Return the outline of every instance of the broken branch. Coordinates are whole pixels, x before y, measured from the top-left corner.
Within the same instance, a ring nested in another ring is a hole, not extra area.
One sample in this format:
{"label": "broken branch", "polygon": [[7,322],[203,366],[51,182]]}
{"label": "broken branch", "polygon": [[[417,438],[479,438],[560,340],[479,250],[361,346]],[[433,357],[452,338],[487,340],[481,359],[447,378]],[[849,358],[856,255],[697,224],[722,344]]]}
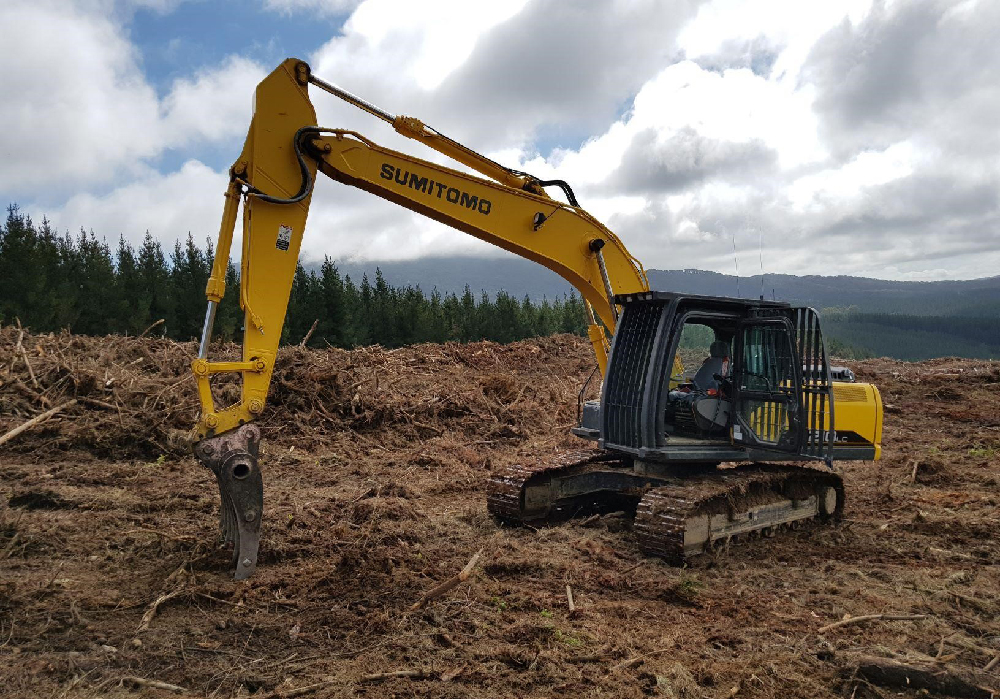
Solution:
{"label": "broken branch", "polygon": [[469,561],[463,569],[456,575],[425,593],[415,604],[411,606],[410,611],[414,611],[419,609],[426,605],[429,601],[444,594],[469,578],[478,562],[483,550],[481,548]]}
{"label": "broken branch", "polygon": [[153,323],[149,326],[138,336],[139,338],[143,337],[153,329],[165,322],[165,319],[161,318]]}
{"label": "broken branch", "polygon": [[103,408],[110,410],[119,410],[116,406],[106,402],[90,398],[82,397],[78,399],[78,400],[89,405],[91,405]]}
{"label": "broken branch", "polygon": [[12,429],[0,437],[0,445],[6,443],[34,426],[43,422],[58,413],[76,404],[78,399],[72,399],[39,415]]}
{"label": "broken branch", "polygon": [[422,670],[402,670],[398,671],[379,673],[367,675],[360,678],[358,682],[367,683],[379,682],[391,679],[401,678],[422,679],[430,678],[430,674]]}
{"label": "broken branch", "polygon": [[844,626],[875,620],[896,621],[912,621],[925,619],[927,615],[919,614],[871,614],[854,617],[850,617],[821,627],[817,632],[821,634],[827,631]]}
{"label": "broken branch", "polygon": [[292,689],[284,690],[278,689],[263,695],[260,699],[278,699],[276,698],[289,699],[306,694],[336,684],[342,684],[343,680],[326,680],[321,682]]}
{"label": "broken branch", "polygon": [[160,681],[131,676],[122,677],[122,681],[131,684],[142,687],[148,687],[178,693],[188,693],[188,689],[172,684]]}
{"label": "broken branch", "polygon": [[137,629],[137,632],[142,632],[148,629],[160,606],[169,600],[182,594],[185,590],[178,589],[168,593],[164,594],[160,596],[151,603],[143,616]]}
{"label": "broken branch", "polygon": [[18,318],[17,323],[20,331],[17,343],[16,348],[20,353],[23,360],[28,370],[32,382],[36,389],[41,388],[32,367],[23,344],[24,331],[21,328],[20,320]]}
{"label": "broken branch", "polygon": [[574,602],[571,586],[566,584],[566,594],[568,605],[569,614],[571,615],[575,613],[576,609]]}
{"label": "broken branch", "polygon": [[306,347],[309,340],[313,334],[317,326],[318,322],[318,318],[313,321],[313,322],[310,328],[300,343],[300,347]]}

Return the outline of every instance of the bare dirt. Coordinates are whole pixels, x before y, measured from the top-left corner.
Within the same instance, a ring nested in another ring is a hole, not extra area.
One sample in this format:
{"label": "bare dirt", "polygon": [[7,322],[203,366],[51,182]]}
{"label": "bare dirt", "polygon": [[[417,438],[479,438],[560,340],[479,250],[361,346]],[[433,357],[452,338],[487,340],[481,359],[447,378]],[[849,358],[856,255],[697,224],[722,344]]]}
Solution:
{"label": "bare dirt", "polygon": [[[997,669],[981,671],[1000,651],[1000,542],[1000,365],[952,358],[912,364],[881,359],[850,363],[860,379],[877,383],[886,404],[884,458],[879,463],[843,463],[847,500],[844,522],[752,541],[681,570],[642,555],[621,516],[534,529],[501,529],[486,513],[484,483],[491,472],[582,446],[567,430],[576,420],[577,393],[594,366],[586,341],[568,335],[513,344],[430,345],[396,350],[283,350],[264,419],[265,535],[258,574],[244,583],[232,582],[227,553],[216,548],[218,494],[213,476],[186,454],[183,437],[198,410],[187,368],[194,346],[160,340],[23,335],[11,327],[0,330],[0,434],[73,397],[80,402],[0,447],[0,695],[18,697],[170,696],[171,690],[137,683],[134,678],[177,686],[191,696],[674,697],[875,697],[919,692],[877,687],[855,674],[858,655],[923,662],[948,673],[976,669],[999,688]],[[417,611],[410,610],[423,594],[454,575],[481,549],[478,565],[468,579]],[[924,616],[909,620],[878,619],[819,632],[845,616],[880,614]],[[566,587],[570,585],[577,612],[568,611]]]}

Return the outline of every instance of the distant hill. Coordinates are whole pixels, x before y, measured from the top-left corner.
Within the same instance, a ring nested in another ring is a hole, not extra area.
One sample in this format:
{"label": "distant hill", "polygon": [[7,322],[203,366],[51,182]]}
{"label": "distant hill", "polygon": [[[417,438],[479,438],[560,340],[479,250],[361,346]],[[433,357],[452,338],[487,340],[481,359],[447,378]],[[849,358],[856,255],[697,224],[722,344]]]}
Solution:
{"label": "distant hill", "polygon": [[466,284],[478,295],[483,290],[492,296],[502,289],[517,298],[527,295],[534,301],[545,297],[552,299],[571,293],[572,287],[559,276],[535,263],[525,259],[512,256],[507,258],[440,257],[401,261],[361,262],[337,261],[337,268],[357,284],[366,273],[370,280],[374,278],[376,269],[380,269],[387,282],[394,286],[418,286],[427,293],[436,288],[440,292],[461,295]]}
{"label": "distant hill", "polygon": [[[919,315],[958,315],[970,317],[993,314],[1000,315],[1000,276],[964,281],[939,281],[929,282],[895,281],[847,276],[833,276],[768,274],[762,286],[760,275],[738,279],[739,296],[752,297],[763,296],[820,308],[857,306],[859,310],[871,313],[897,313]],[[737,281],[734,276],[698,270],[649,270],[650,286],[660,289],[712,295],[737,296]]]}
{"label": "distant hill", "polygon": [[[759,275],[737,279],[731,275],[699,270],[652,270],[647,271],[652,289],[710,295],[757,297],[762,293],[767,297],[824,308],[857,306],[860,311],[922,315],[959,315],[969,317],[1000,314],[1000,276],[966,281],[917,282],[880,280],[860,277],[774,274],[765,275],[763,286]],[[557,275],[528,260],[514,257],[488,258],[438,257],[406,261],[360,262],[337,262],[338,268],[357,282],[365,274],[373,278],[377,267],[389,283],[398,286],[418,286],[425,291],[436,288],[443,293],[461,293],[467,283],[476,294],[482,291],[493,294],[502,289],[516,297],[527,295],[533,299],[552,298],[570,293],[571,287]]]}
{"label": "distant hill", "polygon": [[[939,281],[929,282],[895,281],[846,276],[767,274],[762,285],[760,275],[737,279],[731,275],[698,270],[653,270],[647,270],[652,289],[711,295],[773,298],[823,309],[827,334],[842,353],[857,356],[886,356],[914,360],[947,355],[1000,359],[1000,276],[964,281]],[[393,286],[417,286],[428,292],[435,288],[444,293],[461,294],[467,284],[477,294],[484,291],[493,296],[500,289],[519,298],[527,295],[533,300],[550,299],[571,293],[571,287],[557,275],[527,260],[511,256],[496,258],[439,257],[397,262],[338,262],[338,268],[358,283],[364,274],[373,279],[377,267]]]}

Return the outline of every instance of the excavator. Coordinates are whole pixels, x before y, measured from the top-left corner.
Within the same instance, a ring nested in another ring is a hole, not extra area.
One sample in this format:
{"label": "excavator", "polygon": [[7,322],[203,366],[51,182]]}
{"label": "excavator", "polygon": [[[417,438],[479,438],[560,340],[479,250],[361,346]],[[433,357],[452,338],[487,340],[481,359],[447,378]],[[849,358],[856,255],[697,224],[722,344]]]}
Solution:
{"label": "excavator", "polygon": [[[543,179],[501,165],[410,116],[395,116],[315,76],[306,62],[290,57],[256,87],[253,116],[242,152],[231,169],[214,263],[206,289],[208,304],[198,355],[191,363],[202,410],[194,431],[194,454],[216,476],[221,496],[220,532],[224,543],[232,545],[236,579],[247,579],[256,569],[264,504],[258,419],[263,414],[317,172],[370,193],[534,261],[560,275],[582,294],[601,383],[598,400],[580,401],[575,436],[597,444],[538,463],[514,466],[493,476],[487,484],[487,508],[501,524],[526,524],[610,509],[634,512],[634,528],[641,550],[677,564],[743,537],[765,536],[810,520],[836,520],[844,510],[844,481],[832,468],[836,460],[877,460],[881,454],[882,402],[876,386],[847,380],[830,367],[816,310],[775,301],[691,295],[650,289],[645,271],[616,235],[581,207],[568,182]],[[355,131],[317,126],[309,86],[337,96],[478,175],[384,148]],[[241,204],[243,230],[239,298],[244,317],[242,361],[213,361],[208,357],[215,312],[225,292],[225,274]],[[240,374],[240,401],[225,407],[215,406],[211,378],[220,373]],[[686,373],[681,355],[690,354],[690,337],[711,338],[698,370]],[[551,187],[561,190],[563,199],[549,195]]]}

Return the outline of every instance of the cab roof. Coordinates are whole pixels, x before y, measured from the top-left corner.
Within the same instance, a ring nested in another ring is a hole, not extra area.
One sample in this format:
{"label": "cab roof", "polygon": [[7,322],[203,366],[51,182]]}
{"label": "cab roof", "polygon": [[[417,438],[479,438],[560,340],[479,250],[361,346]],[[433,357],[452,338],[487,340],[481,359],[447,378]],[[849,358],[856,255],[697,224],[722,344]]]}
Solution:
{"label": "cab roof", "polygon": [[676,301],[695,306],[702,305],[709,309],[740,311],[758,308],[789,309],[793,306],[786,302],[732,297],[700,295],[661,291],[650,291],[635,293],[614,295],[615,302],[622,305],[637,303],[668,303]]}

